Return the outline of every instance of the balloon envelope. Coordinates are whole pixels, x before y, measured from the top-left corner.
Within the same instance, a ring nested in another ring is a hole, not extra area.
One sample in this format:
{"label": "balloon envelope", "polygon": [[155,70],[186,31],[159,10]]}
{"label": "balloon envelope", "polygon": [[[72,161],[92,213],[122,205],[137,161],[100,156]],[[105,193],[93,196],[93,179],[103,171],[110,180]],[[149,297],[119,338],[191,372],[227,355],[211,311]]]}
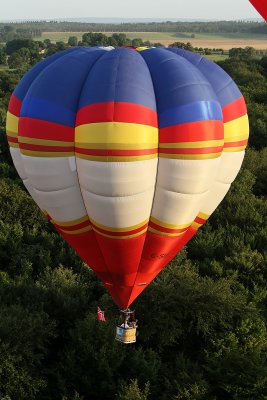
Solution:
{"label": "balloon envelope", "polygon": [[261,15],[267,22],[267,1],[265,0],[250,0],[251,3],[255,8]]}
{"label": "balloon envelope", "polygon": [[196,54],[179,49],[147,48],[138,49],[91,47],[77,47],[54,55],[37,64],[24,76],[11,97],[7,117],[7,134],[13,161],[28,191],[59,232],[101,279],[119,307],[126,308],[194,235],[221,202],[240,169],[248,139],[248,122],[246,106],[243,97],[234,82],[220,67]]}

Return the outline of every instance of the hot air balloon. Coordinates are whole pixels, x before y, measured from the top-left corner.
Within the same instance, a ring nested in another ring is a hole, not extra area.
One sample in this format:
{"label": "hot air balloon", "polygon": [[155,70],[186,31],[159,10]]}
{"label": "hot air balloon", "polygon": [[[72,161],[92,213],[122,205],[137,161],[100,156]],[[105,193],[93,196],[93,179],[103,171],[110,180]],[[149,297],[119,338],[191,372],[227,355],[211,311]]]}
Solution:
{"label": "hot air balloon", "polygon": [[37,64],[23,77],[11,97],[7,117],[7,135],[11,153],[16,169],[32,197],[58,231],[100,278],[120,309],[127,309],[135,299],[196,233],[217,207],[229,189],[241,166],[249,133],[247,112],[244,99],[233,80],[217,65],[198,55],[181,49],[145,48],[77,47],[58,53]]}
{"label": "hot air balloon", "polygon": [[266,21],[267,19],[267,1],[265,0],[249,0],[250,2]]}

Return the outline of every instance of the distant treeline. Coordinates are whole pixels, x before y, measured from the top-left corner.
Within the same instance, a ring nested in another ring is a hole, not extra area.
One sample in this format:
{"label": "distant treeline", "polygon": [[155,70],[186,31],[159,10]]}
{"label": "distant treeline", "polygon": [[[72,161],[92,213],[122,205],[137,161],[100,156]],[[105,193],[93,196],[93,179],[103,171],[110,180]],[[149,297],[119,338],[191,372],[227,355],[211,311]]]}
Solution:
{"label": "distant treeline", "polygon": [[[110,36],[103,33],[99,33],[87,32],[82,35],[82,40],[79,42],[77,36],[69,36],[68,42],[58,41],[54,44],[48,38],[41,41],[30,39],[21,38],[8,41],[0,48],[0,66],[4,67],[8,67],[12,70],[18,70],[26,72],[31,66],[45,58],[59,51],[67,50],[67,48],[79,46],[102,46],[125,47],[138,47],[143,46],[152,47],[165,47],[162,43],[145,41],[138,37],[131,39],[124,33],[114,33]],[[239,60],[251,60],[265,56],[267,52],[263,50],[257,50],[252,47],[247,46],[243,48],[233,48],[228,51],[226,51],[221,48],[194,47],[190,42],[185,43],[177,41],[168,45],[168,47],[180,48],[198,53],[202,55],[222,55]],[[1,90],[0,92],[0,100],[1,98]]]}
{"label": "distant treeline", "polygon": [[[267,34],[267,24],[263,22],[228,21],[195,22],[174,22],[170,21],[164,22],[151,22],[123,23],[119,24],[103,23],[95,23],[73,22],[66,21],[61,22],[55,21],[26,21],[18,23],[16,22],[10,24],[15,30],[20,29],[27,29],[32,31],[49,32],[57,31],[58,32],[182,32],[205,33],[220,33],[224,34],[239,33],[248,33]],[[0,31],[2,31],[7,24],[0,23]]]}
{"label": "distant treeline", "polygon": [[35,25],[19,24],[0,24],[0,42],[7,42],[11,40],[18,39],[31,39],[42,35],[42,30],[36,26]]}

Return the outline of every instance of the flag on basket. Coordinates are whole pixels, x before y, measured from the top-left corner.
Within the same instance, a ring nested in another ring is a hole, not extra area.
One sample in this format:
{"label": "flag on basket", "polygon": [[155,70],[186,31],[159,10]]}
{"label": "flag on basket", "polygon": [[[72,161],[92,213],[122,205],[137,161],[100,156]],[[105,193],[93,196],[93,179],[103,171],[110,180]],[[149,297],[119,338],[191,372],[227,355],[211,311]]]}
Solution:
{"label": "flag on basket", "polygon": [[97,320],[106,322],[105,315],[104,316],[104,311],[102,311],[98,306],[97,311]]}

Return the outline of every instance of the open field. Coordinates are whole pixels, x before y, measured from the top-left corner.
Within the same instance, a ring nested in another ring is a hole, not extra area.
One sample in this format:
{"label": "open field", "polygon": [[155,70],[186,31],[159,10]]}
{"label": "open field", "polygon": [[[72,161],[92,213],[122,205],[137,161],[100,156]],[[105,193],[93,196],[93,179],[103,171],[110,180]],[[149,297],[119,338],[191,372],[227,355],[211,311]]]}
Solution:
{"label": "open field", "polygon": [[[158,32],[126,32],[127,37],[131,39],[136,38],[142,38],[144,41],[148,40],[152,42],[159,42],[166,46],[176,41],[185,42],[190,42],[195,47],[221,48],[225,50],[235,47],[243,47],[250,46],[260,50],[267,50],[267,35],[247,34],[227,34],[221,35],[197,33],[196,32],[195,37],[191,37],[191,33]],[[38,40],[43,40],[49,38],[52,42],[61,41],[67,42],[69,36],[77,36],[80,41],[84,32],[44,32],[42,37],[36,38]],[[112,35],[113,32],[102,32],[108,35]]]}
{"label": "open field", "polygon": [[223,61],[230,57],[229,56],[224,54],[225,55],[217,54],[213,54],[209,55],[204,55],[204,57],[210,60],[215,62],[222,61]]}
{"label": "open field", "polygon": [[6,65],[0,64],[0,71],[3,72],[1,71],[5,71],[9,70],[9,67]]}

